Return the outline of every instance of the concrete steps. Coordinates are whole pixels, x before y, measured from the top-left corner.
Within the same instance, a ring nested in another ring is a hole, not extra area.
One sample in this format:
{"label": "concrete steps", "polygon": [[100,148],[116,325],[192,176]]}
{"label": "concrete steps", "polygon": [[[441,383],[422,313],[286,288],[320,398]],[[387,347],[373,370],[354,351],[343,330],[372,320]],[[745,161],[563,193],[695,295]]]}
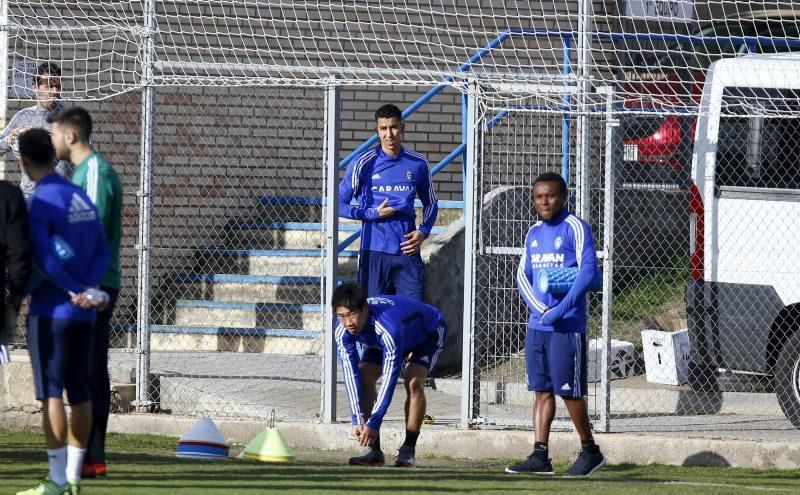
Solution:
{"label": "concrete steps", "polygon": [[[322,336],[328,325],[323,323],[322,291],[324,286],[323,215],[324,201],[318,198],[282,197],[261,197],[261,207],[250,218],[232,219],[218,245],[198,249],[194,266],[184,273],[176,273],[167,277],[168,289],[163,324],[151,326],[151,350],[161,352],[221,352],[287,354],[319,354],[322,344]],[[356,279],[359,239],[355,238],[339,256],[339,281]],[[461,202],[439,201],[440,211],[432,236],[442,233],[446,226],[461,215]],[[362,228],[359,221],[339,219],[339,244],[352,236]],[[418,216],[421,217],[421,204],[417,204]]]}
{"label": "concrete steps", "polygon": [[[202,260],[198,267],[198,271],[202,273],[252,275],[295,276],[318,276],[322,274],[323,268],[324,253],[320,250],[288,249],[281,250],[249,249],[203,248],[198,253]],[[357,271],[358,251],[348,251],[339,252],[339,271],[342,276],[354,276]]]}
{"label": "concrete steps", "polygon": [[242,328],[256,328],[254,327],[317,330],[322,330],[322,306],[317,304],[291,304],[262,302],[258,303],[221,301],[180,300],[175,302],[175,325],[182,326],[212,327],[219,325]]}
{"label": "concrete steps", "polygon": [[[244,246],[258,246],[269,249],[320,249],[324,244],[324,233],[320,223],[293,222],[273,222],[251,221],[249,222],[233,222],[228,227],[228,236],[236,239]],[[361,230],[361,223],[339,223],[338,243],[341,244]],[[345,245],[345,249],[358,250],[360,245],[360,236]],[[443,226],[435,226],[431,232],[431,238],[445,230]]]}
{"label": "concrete steps", "polygon": [[279,303],[289,303],[310,304],[319,303],[323,287],[324,277],[286,276],[261,275],[191,274],[177,274],[172,277],[175,287],[172,293],[177,298],[187,300],[208,300],[242,302],[258,302],[267,301]]}
{"label": "concrete steps", "polygon": [[[232,222],[228,227],[227,235],[239,245],[244,246],[255,246],[268,249],[319,249],[323,246],[324,234],[322,224],[306,222],[280,222],[247,221],[243,222]],[[361,228],[360,224],[350,223],[341,223],[339,226],[338,243],[342,243]],[[358,238],[347,245],[346,249],[358,250],[360,242]]]}
{"label": "concrete steps", "polygon": [[229,327],[162,325],[154,325],[151,329],[151,351],[160,351],[191,350],[195,352],[227,352],[281,354],[319,354],[322,343],[322,334],[317,331],[255,327]]}
{"label": "concrete steps", "polygon": [[[263,196],[258,200],[262,207],[260,215],[271,218],[275,221],[290,222],[307,222],[318,223],[323,221],[323,208],[326,202],[324,198]],[[463,209],[463,201],[438,200],[439,210],[436,225],[441,226],[447,226],[460,216]],[[422,203],[418,199],[414,201],[418,220],[422,217]],[[340,218],[339,223],[359,223],[361,222]],[[356,205],[354,200],[351,204]]]}

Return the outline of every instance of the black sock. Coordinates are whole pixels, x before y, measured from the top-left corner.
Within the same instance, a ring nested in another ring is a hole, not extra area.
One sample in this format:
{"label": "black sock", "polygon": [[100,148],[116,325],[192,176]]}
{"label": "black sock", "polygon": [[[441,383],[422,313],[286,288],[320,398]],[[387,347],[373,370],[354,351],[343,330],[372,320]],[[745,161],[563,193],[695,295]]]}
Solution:
{"label": "black sock", "polygon": [[380,443],[380,436],[378,436],[374,442],[369,445],[369,446],[371,449],[380,451],[381,450]]}
{"label": "black sock", "polygon": [[599,447],[595,443],[593,437],[588,438],[581,441],[581,445],[582,449],[591,454],[595,454],[599,453]]}
{"label": "black sock", "polygon": [[533,455],[542,460],[548,460],[548,444],[543,442],[535,442],[534,446]]}
{"label": "black sock", "polygon": [[402,445],[407,446],[411,446],[409,447],[415,448],[417,441],[418,438],[420,433],[418,432],[414,432],[407,430],[406,429],[406,434],[404,444]]}

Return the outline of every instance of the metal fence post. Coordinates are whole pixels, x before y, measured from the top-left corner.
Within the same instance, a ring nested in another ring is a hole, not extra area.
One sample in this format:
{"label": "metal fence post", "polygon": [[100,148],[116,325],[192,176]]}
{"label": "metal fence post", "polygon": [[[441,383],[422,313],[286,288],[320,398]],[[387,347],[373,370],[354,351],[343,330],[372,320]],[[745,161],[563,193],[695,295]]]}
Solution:
{"label": "metal fence post", "polygon": [[578,89],[577,100],[578,114],[576,124],[576,156],[577,168],[576,173],[577,199],[576,210],[581,218],[589,222],[590,217],[590,182],[589,159],[590,135],[590,118],[588,114],[588,99],[591,88],[591,52],[592,8],[592,0],[581,0],[578,5],[577,74],[577,83]]}
{"label": "metal fence post", "polygon": [[598,431],[610,432],[610,411],[611,405],[610,372],[609,362],[611,343],[611,326],[613,314],[612,308],[613,296],[613,255],[614,217],[614,176],[615,164],[614,164],[618,122],[614,117],[613,110],[613,87],[605,86],[597,89],[599,94],[605,95],[605,130],[604,185],[603,238],[604,242],[603,251],[602,329],[601,376],[599,425],[595,425]]}
{"label": "metal fence post", "polygon": [[[3,81],[0,85],[0,121],[4,127],[7,123],[8,86],[5,82],[8,81],[9,52],[8,48],[9,34],[8,0],[0,0],[0,65],[0,81]],[[3,166],[0,172],[0,179],[5,179],[8,171],[7,161],[3,158]]]}
{"label": "metal fence post", "polygon": [[324,341],[323,412],[323,421],[330,423],[336,421],[336,400],[337,378],[336,344],[333,333],[336,317],[330,304],[333,292],[338,283],[338,171],[340,140],[340,126],[341,88],[334,78],[325,91],[325,136],[324,140],[326,167],[325,250],[324,299],[323,303],[324,313],[323,323]]}
{"label": "metal fence post", "polygon": [[135,405],[139,412],[151,411],[152,402],[149,395],[150,355],[150,296],[151,274],[151,232],[152,208],[151,189],[153,162],[154,112],[155,89],[152,80],[155,58],[156,14],[156,0],[146,0],[144,8],[146,47],[143,54],[142,75],[142,113],[140,167],[140,186],[137,195],[139,199],[139,227],[137,247],[138,253],[137,330],[137,342],[136,346],[137,364],[136,398]]}
{"label": "metal fence post", "polygon": [[475,300],[474,261],[475,236],[477,193],[476,181],[479,158],[479,124],[477,102],[479,88],[475,82],[471,82],[469,87],[462,89],[467,92],[465,125],[467,126],[465,163],[463,179],[464,183],[464,219],[465,223],[464,256],[464,294],[462,328],[462,361],[461,426],[467,428],[474,417],[478,404],[475,396],[476,392],[474,368],[475,361],[474,332],[474,304]]}

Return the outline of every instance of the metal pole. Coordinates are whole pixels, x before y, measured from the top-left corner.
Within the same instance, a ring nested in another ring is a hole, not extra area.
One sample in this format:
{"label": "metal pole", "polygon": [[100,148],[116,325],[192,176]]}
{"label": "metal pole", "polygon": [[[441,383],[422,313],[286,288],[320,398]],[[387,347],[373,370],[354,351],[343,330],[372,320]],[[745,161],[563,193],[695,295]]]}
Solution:
{"label": "metal pole", "polygon": [[[8,89],[7,83],[8,79],[8,69],[9,63],[8,52],[9,33],[8,26],[8,0],[0,0],[0,26],[4,26],[0,30],[0,121],[4,126],[6,125],[7,111]],[[0,172],[0,179],[5,179],[8,171],[7,161],[3,158],[3,166]]]}
{"label": "metal pole", "polygon": [[578,113],[576,125],[577,144],[576,149],[576,156],[577,166],[576,175],[577,199],[576,210],[579,216],[585,220],[589,221],[590,210],[589,155],[590,133],[590,120],[588,114],[588,97],[591,90],[590,84],[591,68],[590,70],[592,17],[592,5],[591,0],[581,0],[578,7],[578,38],[577,42],[578,60],[577,68],[578,78],[577,84],[578,88]]}
{"label": "metal pole", "polygon": [[157,30],[156,19],[156,0],[146,0],[144,5],[145,37],[146,48],[143,54],[142,77],[142,116],[140,166],[140,187],[137,194],[139,199],[139,228],[137,248],[138,252],[138,269],[137,342],[136,348],[137,362],[136,400],[134,404],[138,412],[149,412],[153,404],[149,395],[150,353],[150,296],[151,274],[151,226],[152,212],[151,187],[153,162],[154,111],[155,89],[152,83],[153,65],[155,58],[155,38]]}
{"label": "metal pole", "polygon": [[467,96],[466,116],[465,123],[467,127],[466,140],[465,172],[463,178],[464,184],[463,211],[465,224],[464,275],[464,291],[462,326],[462,361],[461,426],[465,428],[469,426],[477,411],[478,402],[474,399],[476,393],[474,366],[475,361],[474,350],[474,298],[475,294],[474,277],[474,251],[476,244],[476,188],[477,167],[479,156],[477,97],[478,85],[471,81],[471,88],[463,88],[473,90]]}
{"label": "metal pole", "polygon": [[465,92],[461,94],[462,113],[461,126],[462,134],[461,143],[464,147],[462,155],[462,202],[466,195],[466,182],[465,178],[468,170],[467,163],[467,145],[469,129],[468,112],[469,98],[468,93]]}
{"label": "metal pole", "polygon": [[610,385],[610,370],[611,326],[613,314],[612,306],[613,298],[613,249],[614,223],[614,173],[615,169],[614,158],[619,156],[614,151],[617,145],[618,136],[616,131],[619,125],[613,114],[613,87],[609,86],[598,88],[598,93],[606,95],[605,158],[603,232],[604,248],[603,265],[602,318],[602,346],[600,367],[601,373],[600,404],[600,414],[599,425],[595,425],[599,431],[610,432],[610,424],[611,394]]}
{"label": "metal pole", "polygon": [[325,89],[325,145],[326,189],[325,272],[324,283],[325,291],[323,327],[324,339],[323,417],[323,421],[330,423],[336,421],[337,360],[336,359],[336,345],[333,333],[336,323],[336,318],[330,302],[338,281],[338,172],[340,141],[340,127],[341,89],[336,80],[332,79],[331,85]]}
{"label": "metal pole", "polygon": [[[570,113],[571,97],[566,91],[562,97],[562,101],[566,109],[562,116],[562,159],[561,174],[566,183],[569,184],[570,178]],[[562,61],[562,74],[565,78],[564,84],[567,84],[566,78],[571,72],[572,37],[562,37],[564,50]]]}

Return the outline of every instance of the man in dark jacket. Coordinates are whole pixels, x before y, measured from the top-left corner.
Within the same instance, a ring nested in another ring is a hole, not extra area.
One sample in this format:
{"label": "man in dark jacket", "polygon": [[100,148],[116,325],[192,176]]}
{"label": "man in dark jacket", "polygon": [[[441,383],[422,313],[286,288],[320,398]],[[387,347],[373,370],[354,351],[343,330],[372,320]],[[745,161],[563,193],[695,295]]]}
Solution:
{"label": "man in dark jacket", "polygon": [[20,189],[7,181],[0,181],[0,271],[4,286],[4,296],[3,317],[0,321],[0,364],[8,362],[10,358],[7,346],[13,342],[16,326],[16,318],[31,272],[31,256],[32,250],[29,229],[27,208]]}

